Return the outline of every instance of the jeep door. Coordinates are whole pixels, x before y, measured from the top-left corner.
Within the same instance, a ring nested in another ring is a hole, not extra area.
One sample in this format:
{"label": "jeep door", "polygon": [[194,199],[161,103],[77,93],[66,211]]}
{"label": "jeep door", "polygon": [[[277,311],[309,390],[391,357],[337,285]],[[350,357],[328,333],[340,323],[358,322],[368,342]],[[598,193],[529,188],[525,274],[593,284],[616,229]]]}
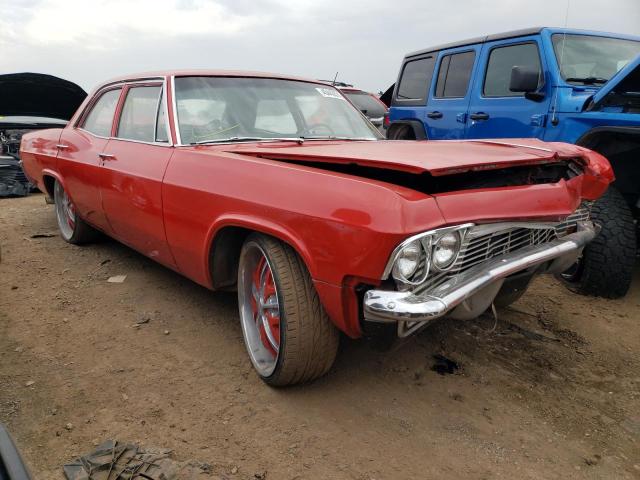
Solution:
{"label": "jeep door", "polygon": [[480,46],[467,46],[441,52],[438,57],[434,79],[431,86],[423,121],[426,127],[428,139],[454,139],[465,138],[466,120],[471,94],[470,84],[473,80],[474,74],[474,66],[480,50]]}
{"label": "jeep door", "polygon": [[[473,86],[466,133],[466,138],[493,138],[508,137],[515,138],[534,137],[543,138],[550,98],[546,90],[545,76],[546,68],[544,60],[540,54],[541,48],[538,37],[532,36],[506,41],[497,41],[484,44],[480,56],[476,79]],[[524,93],[510,91],[511,72],[514,66],[526,67],[537,70],[539,75],[537,99],[527,99]]]}
{"label": "jeep door", "polygon": [[114,136],[109,141],[102,154],[101,189],[103,208],[117,238],[146,255],[170,267],[176,267],[167,243],[164,226],[161,194],[163,176],[174,150],[169,141],[162,81],[132,83],[126,86],[118,109],[120,113]]}

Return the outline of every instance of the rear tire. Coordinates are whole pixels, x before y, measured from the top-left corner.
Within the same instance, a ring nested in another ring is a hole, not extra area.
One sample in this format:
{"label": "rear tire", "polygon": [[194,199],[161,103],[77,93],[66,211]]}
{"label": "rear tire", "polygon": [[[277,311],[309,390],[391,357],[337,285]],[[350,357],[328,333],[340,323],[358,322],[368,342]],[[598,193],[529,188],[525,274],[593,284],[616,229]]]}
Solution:
{"label": "rear tire", "polygon": [[238,273],[238,295],[240,315],[246,347],[255,369],[264,382],[272,386],[287,386],[311,381],[325,374],[333,364],[338,350],[339,333],[326,314],[304,263],[292,248],[280,241],[261,234],[252,234],[246,240],[241,250]]}
{"label": "rear tire", "polygon": [[56,179],[54,186],[54,200],[56,215],[60,232],[63,239],[69,243],[79,245],[93,241],[98,237],[99,233],[85,222],[78,216],[74,205],[61,183]]}
{"label": "rear tire", "polygon": [[632,282],[633,270],[636,258],[636,229],[630,209],[624,198],[616,188],[609,188],[605,194],[593,204],[591,218],[594,223],[601,225],[602,229],[595,239],[585,247],[581,259],[570,269],[559,275],[560,279],[572,290],[581,294],[599,296],[607,298],[622,298],[628,291]]}

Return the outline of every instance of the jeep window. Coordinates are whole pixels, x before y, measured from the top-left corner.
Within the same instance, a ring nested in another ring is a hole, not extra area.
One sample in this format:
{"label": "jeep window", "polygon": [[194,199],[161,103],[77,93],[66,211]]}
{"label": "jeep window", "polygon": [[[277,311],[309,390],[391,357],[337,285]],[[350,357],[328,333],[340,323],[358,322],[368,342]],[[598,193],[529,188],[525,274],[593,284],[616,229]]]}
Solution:
{"label": "jeep window", "polygon": [[161,91],[161,86],[142,86],[129,89],[124,104],[118,127],[117,136],[118,138],[150,142],[155,140],[156,123],[158,107]]}
{"label": "jeep window", "polygon": [[332,86],[306,82],[265,78],[192,76],[175,78],[175,90],[179,131],[182,144],[233,141],[233,142],[271,140],[296,136],[311,140],[335,137],[373,140],[381,138],[380,134],[340,92]]}
{"label": "jeep window", "polygon": [[475,58],[475,51],[470,51],[443,56],[441,61],[437,80],[435,96],[439,98],[461,98],[466,96]]}
{"label": "jeep window", "polygon": [[397,90],[396,99],[404,103],[408,103],[409,99],[412,103],[419,104],[425,102],[432,79],[435,61],[434,57],[430,56],[422,59],[410,61],[405,64]]}
{"label": "jeep window", "polygon": [[492,49],[490,53],[486,71],[483,89],[483,96],[488,97],[500,97],[523,96],[523,93],[517,92],[510,92],[509,87],[512,69],[514,66],[527,67],[537,70],[540,78],[539,83],[542,78],[540,61],[537,44],[533,43],[525,43],[521,44],[511,45]]}
{"label": "jeep window", "polygon": [[82,128],[87,131],[96,135],[104,137],[110,137],[111,133],[113,118],[120,94],[121,89],[114,89],[106,92],[99,98],[85,119]]}
{"label": "jeep window", "polygon": [[383,117],[386,112],[384,105],[372,95],[366,92],[358,92],[348,91],[343,93],[358,109],[371,118]]}
{"label": "jeep window", "polygon": [[563,79],[569,83],[580,85],[601,85],[607,81],[628,63],[640,54],[640,41],[594,36],[570,34],[553,34],[552,41],[556,57]]}

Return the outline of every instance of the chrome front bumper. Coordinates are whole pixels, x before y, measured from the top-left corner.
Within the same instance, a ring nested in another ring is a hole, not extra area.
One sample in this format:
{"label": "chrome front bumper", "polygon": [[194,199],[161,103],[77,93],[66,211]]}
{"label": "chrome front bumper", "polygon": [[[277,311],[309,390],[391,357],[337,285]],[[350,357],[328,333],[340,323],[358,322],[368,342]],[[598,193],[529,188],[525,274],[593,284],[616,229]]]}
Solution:
{"label": "chrome front bumper", "polygon": [[595,237],[599,228],[589,221],[578,222],[576,232],[543,244],[527,247],[492,259],[464,271],[442,284],[427,292],[417,295],[409,291],[371,290],[366,292],[364,300],[364,317],[367,321],[391,323],[398,322],[424,322],[447,315],[455,308],[483,290],[488,294],[495,297],[498,289],[488,287],[515,273],[537,266],[545,273],[558,273],[565,270],[575,262],[585,245]]}

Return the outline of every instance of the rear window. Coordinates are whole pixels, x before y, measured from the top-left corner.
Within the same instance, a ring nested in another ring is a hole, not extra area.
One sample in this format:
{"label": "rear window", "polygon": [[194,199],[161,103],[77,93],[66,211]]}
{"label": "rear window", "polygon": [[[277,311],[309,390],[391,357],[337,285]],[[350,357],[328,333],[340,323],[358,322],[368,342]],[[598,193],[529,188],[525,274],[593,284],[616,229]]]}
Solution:
{"label": "rear window", "polygon": [[121,89],[115,89],[106,92],[99,98],[87,116],[82,127],[85,130],[96,135],[106,137],[110,137],[114,114],[118,101],[120,95]]}
{"label": "rear window", "polygon": [[441,98],[461,98],[466,96],[475,58],[475,51],[470,51],[443,56],[440,65],[436,87],[436,92],[435,96]]}
{"label": "rear window", "polygon": [[361,111],[369,117],[375,118],[384,116],[386,110],[382,104],[370,94],[365,92],[343,92],[348,99]]}
{"label": "rear window", "polygon": [[410,61],[405,64],[403,70],[396,94],[396,100],[405,103],[423,103],[426,99],[431,82],[434,68],[435,60],[433,56],[422,58],[422,59]]}

